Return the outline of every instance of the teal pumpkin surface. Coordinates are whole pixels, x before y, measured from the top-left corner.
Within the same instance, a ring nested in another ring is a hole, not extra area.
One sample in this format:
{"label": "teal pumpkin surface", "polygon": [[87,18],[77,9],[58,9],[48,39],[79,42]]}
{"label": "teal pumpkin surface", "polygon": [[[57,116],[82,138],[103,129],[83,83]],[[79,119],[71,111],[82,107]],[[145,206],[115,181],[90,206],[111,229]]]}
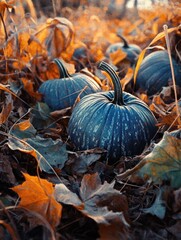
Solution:
{"label": "teal pumpkin surface", "polygon": [[[141,89],[145,90],[148,95],[152,95],[157,93],[161,91],[163,87],[168,85],[170,80],[171,81],[172,81],[172,77],[170,64],[169,57],[167,51],[156,51],[146,56],[143,60],[141,64],[137,75],[136,82],[136,89]],[[174,58],[172,58],[173,68],[174,68],[174,72],[176,83],[177,85],[181,86],[181,65],[178,64]]]}
{"label": "teal pumpkin surface", "polygon": [[48,80],[43,83],[40,87],[38,91],[42,94],[43,98],[42,99],[50,108],[53,111],[62,109],[73,106],[78,96],[81,98],[86,95],[100,91],[101,91],[101,87],[99,85],[94,79],[87,75],[79,72],[74,74],[70,75],[65,68],[62,63],[59,59],[56,59],[55,62],[58,65],[60,72],[63,76],[62,78],[58,79]]}
{"label": "teal pumpkin surface", "polygon": [[[111,164],[123,156],[133,156],[142,153],[146,145],[148,145],[155,134],[157,130],[156,123],[156,119],[145,103],[136,97],[128,93],[120,91],[119,86],[120,82],[118,81],[114,83],[114,91],[96,93],[83,97],[74,109],[70,118],[68,129],[68,133],[72,142],[75,146],[77,150],[84,150],[99,147],[107,150],[107,157]],[[102,61],[98,66],[100,69],[111,72],[113,78],[117,77],[117,80],[119,80],[113,69]]]}

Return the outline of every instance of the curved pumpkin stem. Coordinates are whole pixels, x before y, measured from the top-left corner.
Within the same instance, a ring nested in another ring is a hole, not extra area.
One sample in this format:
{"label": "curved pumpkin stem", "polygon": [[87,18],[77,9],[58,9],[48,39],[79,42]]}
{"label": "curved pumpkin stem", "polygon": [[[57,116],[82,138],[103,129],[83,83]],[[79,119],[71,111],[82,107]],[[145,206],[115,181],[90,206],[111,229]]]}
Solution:
{"label": "curved pumpkin stem", "polygon": [[124,105],[122,90],[122,89],[119,78],[117,74],[113,68],[107,63],[103,61],[102,61],[98,63],[97,68],[102,70],[108,73],[110,76],[112,80],[114,87],[114,98],[113,103],[116,104],[120,105]]}
{"label": "curved pumpkin stem", "polygon": [[70,75],[65,67],[60,59],[56,58],[53,60],[57,65],[59,70],[60,78],[69,78],[70,76]]}
{"label": "curved pumpkin stem", "polygon": [[129,48],[129,45],[126,39],[118,32],[117,35],[120,39],[121,37],[122,42],[123,40],[124,46],[122,47],[126,48]]}

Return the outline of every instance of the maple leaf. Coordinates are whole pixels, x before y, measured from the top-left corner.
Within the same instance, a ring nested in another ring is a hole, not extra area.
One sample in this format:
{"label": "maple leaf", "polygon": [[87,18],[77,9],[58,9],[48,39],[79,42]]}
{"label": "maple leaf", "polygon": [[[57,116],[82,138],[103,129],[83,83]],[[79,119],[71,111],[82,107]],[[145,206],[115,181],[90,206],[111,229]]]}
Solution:
{"label": "maple leaf", "polygon": [[23,173],[25,180],[22,184],[14,187],[11,189],[14,191],[18,194],[21,200],[20,199],[19,207],[23,207],[29,209],[29,210],[37,212],[47,219],[50,225],[54,228],[58,225],[60,220],[62,211],[62,207],[61,204],[56,201],[54,197],[54,191],[53,184],[44,179],[39,178],[35,176],[30,176],[29,174]]}
{"label": "maple leaf", "polygon": [[[119,226],[116,233],[108,239],[114,239],[115,235],[118,236],[118,235],[123,237],[120,239],[127,239],[128,229],[128,224],[123,214],[123,211],[126,212],[128,208],[126,199],[120,192],[113,188],[114,186],[114,182],[110,184],[106,182],[102,184],[98,174],[96,173],[91,175],[87,174],[83,177],[79,191],[79,195],[70,191],[63,183],[55,185],[55,197],[57,201],[66,204],[74,206],[77,210],[81,211],[84,215],[92,219],[99,225],[99,229],[100,235],[104,236],[104,230],[107,226],[111,226],[116,229],[115,224]],[[106,238],[101,237],[102,240]]]}
{"label": "maple leaf", "polygon": [[146,156],[143,160],[144,161],[144,165],[141,169],[140,168],[136,174],[141,177],[151,178],[154,183],[158,183],[158,184],[165,180],[169,180],[171,185],[173,188],[177,188],[181,187],[181,138],[175,137],[175,134],[179,135],[181,132],[181,128],[180,130],[174,131],[171,133],[165,132],[163,137],[161,141],[157,144],[155,146],[152,152]]}

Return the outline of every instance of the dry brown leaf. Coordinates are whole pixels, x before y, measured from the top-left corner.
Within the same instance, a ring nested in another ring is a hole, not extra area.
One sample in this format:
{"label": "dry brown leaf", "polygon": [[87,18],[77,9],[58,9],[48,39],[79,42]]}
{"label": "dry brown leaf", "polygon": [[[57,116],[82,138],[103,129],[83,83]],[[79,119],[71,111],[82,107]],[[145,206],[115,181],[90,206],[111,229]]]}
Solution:
{"label": "dry brown leaf", "polygon": [[171,113],[167,114],[164,116],[162,116],[160,122],[156,125],[158,126],[162,126],[166,125],[172,127],[170,126],[174,127],[178,127],[180,126],[179,121],[177,114],[177,113],[174,109]]}
{"label": "dry brown leaf", "polygon": [[6,31],[4,21],[5,10],[9,8],[10,8],[14,7],[11,5],[15,2],[13,1],[9,1],[8,4],[6,0],[1,0],[0,3],[0,17],[1,15],[0,22],[0,43],[4,43],[3,42],[7,36],[6,35]]}
{"label": "dry brown leaf", "polygon": [[34,97],[37,101],[41,101],[42,95],[40,93],[36,92],[35,93],[34,87],[34,83],[30,80],[26,78],[21,78],[25,91],[31,96]]}
{"label": "dry brown leaf", "polygon": [[6,122],[11,112],[13,107],[13,103],[11,95],[10,95],[6,97],[3,105],[2,110],[0,113],[0,125]]}
{"label": "dry brown leaf", "polygon": [[53,19],[51,18],[47,19],[46,23],[41,26],[40,28],[34,35],[44,46],[47,50],[49,54],[50,55],[54,58],[55,57],[59,57],[62,52],[69,46],[73,38],[74,34],[74,28],[72,24],[68,19],[61,17],[57,17]]}
{"label": "dry brown leaf", "polygon": [[124,91],[127,84],[129,84],[133,77],[133,69],[130,67],[129,67],[125,76],[123,76],[125,77],[121,79],[121,83],[123,91]]}
{"label": "dry brown leaf", "polygon": [[11,189],[14,191],[18,194],[21,200],[20,201],[19,206],[22,207],[29,209],[29,210],[37,212],[43,216],[48,221],[50,225],[54,228],[58,225],[61,218],[62,208],[61,204],[56,201],[54,197],[54,189],[53,184],[44,179],[39,178],[35,176],[31,176],[28,174],[23,173],[25,180],[22,184],[14,187]]}

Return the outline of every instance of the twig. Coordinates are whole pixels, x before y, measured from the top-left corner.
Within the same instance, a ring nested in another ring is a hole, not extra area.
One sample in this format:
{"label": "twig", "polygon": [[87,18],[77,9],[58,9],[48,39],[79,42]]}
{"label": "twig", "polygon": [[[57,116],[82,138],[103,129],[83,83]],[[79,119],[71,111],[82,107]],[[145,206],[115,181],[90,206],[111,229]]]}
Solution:
{"label": "twig", "polygon": [[136,166],[130,169],[129,169],[123,173],[116,176],[116,180],[119,182],[120,180],[122,183],[122,180],[127,178],[132,174],[139,170],[140,169],[147,163],[145,159],[142,159]]}
{"label": "twig", "polygon": [[55,0],[52,0],[52,3],[54,16],[55,18],[57,14],[56,11],[56,7]]}
{"label": "twig", "polygon": [[171,54],[170,43],[168,33],[168,27],[169,26],[165,25],[163,27],[165,33],[165,37],[167,49],[169,57],[170,64],[172,77],[173,83],[174,92],[175,98],[176,111],[179,125],[181,125],[181,121],[179,109],[177,94],[176,85],[174,70],[173,65]]}

